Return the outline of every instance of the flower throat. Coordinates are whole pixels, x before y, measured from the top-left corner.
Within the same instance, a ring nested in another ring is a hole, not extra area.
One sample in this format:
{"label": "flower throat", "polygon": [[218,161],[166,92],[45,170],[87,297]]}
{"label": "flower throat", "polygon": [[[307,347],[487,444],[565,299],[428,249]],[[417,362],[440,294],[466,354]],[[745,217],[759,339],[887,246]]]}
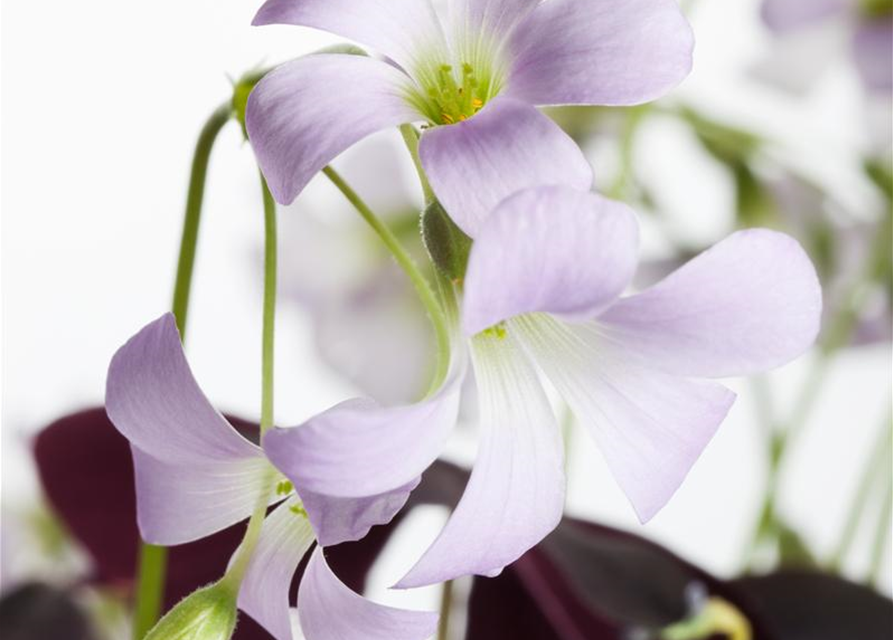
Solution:
{"label": "flower throat", "polygon": [[447,64],[436,65],[420,82],[421,90],[414,90],[409,97],[410,101],[429,121],[429,126],[449,125],[466,120],[474,115],[499,91],[491,75],[476,73],[476,69],[470,64],[465,62],[457,67]]}

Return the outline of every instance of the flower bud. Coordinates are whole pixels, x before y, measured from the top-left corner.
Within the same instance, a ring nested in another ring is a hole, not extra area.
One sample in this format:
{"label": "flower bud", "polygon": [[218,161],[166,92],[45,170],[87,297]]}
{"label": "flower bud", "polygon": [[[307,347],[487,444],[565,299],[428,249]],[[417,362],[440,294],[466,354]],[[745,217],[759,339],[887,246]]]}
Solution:
{"label": "flower bud", "polygon": [[464,277],[472,241],[453,221],[438,201],[434,200],[427,207],[422,215],[421,225],[424,244],[432,261],[441,272],[452,281],[461,281]]}
{"label": "flower bud", "polygon": [[234,632],[237,617],[236,594],[231,585],[222,580],[217,583],[197,590],[182,600],[161,619],[146,636],[145,640],[229,640]]}

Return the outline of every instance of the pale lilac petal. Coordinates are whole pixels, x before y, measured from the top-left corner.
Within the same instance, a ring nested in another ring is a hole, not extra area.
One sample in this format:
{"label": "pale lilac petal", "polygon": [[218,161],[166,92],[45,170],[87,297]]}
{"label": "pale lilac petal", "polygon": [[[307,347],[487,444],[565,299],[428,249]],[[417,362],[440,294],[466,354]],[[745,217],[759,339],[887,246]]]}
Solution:
{"label": "pale lilac petal", "polygon": [[137,517],[141,536],[148,542],[167,546],[186,543],[203,538],[247,518],[266,496],[273,502],[272,489],[276,473],[263,457],[235,460],[231,462],[212,460],[206,461],[173,462],[159,460],[134,446],[132,450],[135,471],[137,502]]}
{"label": "pale lilac petal", "polygon": [[196,383],[186,360],[173,315],[167,314],[148,325],[118,350],[111,363],[107,380],[106,411],[117,429],[131,441],[135,465],[138,519],[142,535],[149,542],[168,545],[188,542],[211,534],[247,517],[271,488],[273,471],[260,448],[243,438],[211,405]]}
{"label": "pale lilac petal", "polygon": [[512,35],[510,47],[513,60],[506,92],[511,96],[539,105],[584,104],[607,105],[631,105],[653,100],[668,92],[689,74],[692,63],[693,33],[675,0],[549,0],[542,3],[523,21]]}
{"label": "pale lilac petal", "polygon": [[486,217],[500,201],[519,190],[536,186],[560,184],[588,192],[592,183],[592,170],[579,148],[555,123],[531,106],[515,100],[498,98],[469,120],[452,125],[434,128],[423,135],[420,144],[420,157],[434,192],[449,214],[464,232],[474,238]]}
{"label": "pale lilac petal", "polygon": [[497,47],[519,22],[537,6],[540,0],[462,0],[456,3],[457,10],[453,20],[453,25],[458,37],[459,46],[465,48],[467,53],[473,53],[475,49],[488,44]]}
{"label": "pale lilac petal", "polygon": [[764,0],[761,6],[761,15],[765,24],[774,31],[783,32],[804,27],[854,7],[858,0]]}
{"label": "pale lilac petal", "polygon": [[110,364],[106,389],[106,411],[118,430],[135,446],[159,460],[171,463],[182,463],[247,460],[264,457],[262,451],[239,434],[210,403],[197,384],[188,365],[173,315],[168,313],[146,326],[117,351]]}
{"label": "pale lilac petal", "polygon": [[343,542],[360,540],[368,533],[372,526],[388,523],[403,506],[422,478],[418,477],[412,481],[387,493],[359,498],[343,498],[316,494],[305,489],[300,492],[303,504],[320,544],[324,546],[333,546]]}
{"label": "pale lilac petal", "polygon": [[573,318],[590,317],[622,293],[635,273],[638,239],[638,229],[635,214],[624,204],[608,200],[596,194],[553,185],[522,191],[501,202],[480,228],[469,258],[462,311],[463,329],[467,335],[473,335],[501,321],[523,313],[542,311]]}
{"label": "pale lilac petal", "polygon": [[330,544],[362,537],[372,525],[387,523],[403,505],[423,472],[441,453],[445,442],[457,419],[460,391],[466,368],[464,353],[460,352],[446,381],[440,390],[428,399],[416,404],[384,408],[370,400],[356,399],[344,402],[314,417],[299,427],[272,430],[264,438],[263,445],[270,460],[294,485],[298,493],[305,498],[305,506],[320,540]]}
{"label": "pale lilac petal", "polygon": [[304,57],[278,67],[263,78],[249,96],[246,114],[246,127],[257,158],[272,193],[278,202],[288,204],[295,198],[314,175],[348,147],[376,131],[418,118],[403,95],[408,79],[401,71],[382,61],[363,56],[339,54],[317,54]]}
{"label": "pale lilac petal", "polygon": [[307,520],[302,514],[293,512],[291,508],[301,504],[296,497],[292,497],[267,516],[263,524],[259,540],[250,560],[239,592],[238,607],[261,625],[277,640],[292,640],[289,606],[289,591],[296,570],[300,562],[314,541],[313,532]]}
{"label": "pale lilac petal", "polygon": [[567,325],[546,315],[521,317],[509,322],[509,330],[519,330],[525,345],[571,408],[579,421],[592,433],[613,475],[631,502],[640,520],[645,523],[659,511],[676,491],[728,412],[735,398],[734,394],[719,384],[673,376],[650,370],[632,362],[611,343],[603,339],[594,323],[583,325]]}
{"label": "pale lilac petal", "polygon": [[425,640],[433,635],[437,628],[438,616],[435,612],[412,611],[383,606],[368,600],[353,592],[338,579],[327,565],[322,548],[317,548],[312,555],[299,588],[298,605],[301,628],[306,640]]}
{"label": "pale lilac petal", "polygon": [[485,334],[474,338],[472,349],[481,407],[482,439],[471,476],[462,498],[439,536],[416,565],[398,584],[398,589],[432,584],[469,574],[494,576],[544,538],[559,523],[564,505],[565,487],[562,440],[551,407],[534,368],[510,332],[500,336]]}
{"label": "pale lilac petal", "polygon": [[785,364],[811,347],[820,327],[822,293],[813,265],[796,240],[784,234],[762,229],[752,229],[735,233],[690,261],[656,285],[639,294],[620,300],[598,318],[605,337],[620,343],[632,355],[636,355],[649,365],[673,374],[712,377],[741,375],[762,371]]}
{"label": "pale lilac petal", "polygon": [[889,94],[893,89],[893,16],[869,20],[864,20],[859,24],[854,41],[854,55],[856,64],[864,84],[869,89],[876,92]]}
{"label": "pale lilac petal", "polygon": [[330,32],[371,47],[409,69],[414,68],[419,62],[420,57],[446,51],[445,41],[441,27],[430,0],[300,0],[268,0],[258,12],[253,21],[253,25],[286,24],[306,26]]}

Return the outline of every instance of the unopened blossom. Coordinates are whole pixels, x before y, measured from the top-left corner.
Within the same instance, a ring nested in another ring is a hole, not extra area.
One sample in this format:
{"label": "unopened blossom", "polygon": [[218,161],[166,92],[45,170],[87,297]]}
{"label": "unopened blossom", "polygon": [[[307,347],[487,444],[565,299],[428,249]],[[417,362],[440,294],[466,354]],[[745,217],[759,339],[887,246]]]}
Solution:
{"label": "unopened blossom", "polygon": [[393,609],[367,601],[342,584],[327,566],[322,546],[362,537],[372,525],[388,521],[409,495],[406,487],[370,498],[332,502],[307,492],[296,495],[291,485],[270,465],[262,449],[242,436],[209,402],[197,384],[188,366],[173,316],[168,313],[141,330],[115,354],[109,369],[106,399],[107,413],[118,430],[130,441],[135,470],[138,523],[144,541],[169,547],[197,540],[244,520],[259,507],[277,505],[264,521],[259,540],[248,565],[238,596],[238,606],[279,640],[292,640],[292,613],[289,609],[289,590],[296,568],[316,540],[305,510],[326,514],[327,534],[312,555],[300,585],[298,615],[303,635],[309,640],[341,640],[347,636],[386,640],[422,640],[435,631],[437,614]]}
{"label": "unopened blossom", "polygon": [[521,191],[500,203],[481,225],[469,258],[452,373],[438,394],[417,405],[377,409],[354,400],[331,409],[298,428],[272,430],[262,442],[271,460],[299,489],[347,498],[386,492],[414,480],[439,451],[446,436],[444,421],[431,419],[449,409],[465,369],[465,352],[470,352],[479,392],[482,433],[478,456],[465,493],[438,538],[398,586],[415,587],[469,574],[495,575],[543,538],[560,521],[564,500],[563,449],[559,429],[537,372],[545,374],[598,444],[608,466],[642,521],[652,518],[672,496],[731,408],[735,394],[710,378],[749,374],[782,365],[804,352],[813,343],[819,327],[821,293],[813,266],[797,242],[784,234],[760,229],[737,232],[698,256],[654,286],[638,294],[620,298],[635,273],[638,229],[634,213],[625,205],[567,187],[549,186]]}
{"label": "unopened blossom", "polygon": [[273,70],[256,86],[247,103],[246,124],[251,142],[274,197],[281,203],[290,203],[316,173],[348,147],[375,131],[408,123],[423,123],[419,155],[436,196],[461,228],[472,237],[486,214],[505,196],[535,184],[563,184],[585,190],[591,186],[591,170],[572,141],[534,106],[583,104],[628,105],[654,100],[686,77],[691,67],[692,32],[674,0],[450,0],[448,17],[442,20],[429,0],[268,0],[255,17],[254,24],[294,24],[330,31],[369,47],[386,59],[340,54],[312,54]]}
{"label": "unopened blossom", "polygon": [[[893,4],[890,0],[764,0],[761,9],[763,20],[778,35],[794,34],[816,26],[834,21],[842,24],[853,35],[849,41],[850,54],[866,88],[875,93],[890,94],[893,88]],[[823,57],[824,51],[817,51],[806,61],[814,68],[817,60]]]}

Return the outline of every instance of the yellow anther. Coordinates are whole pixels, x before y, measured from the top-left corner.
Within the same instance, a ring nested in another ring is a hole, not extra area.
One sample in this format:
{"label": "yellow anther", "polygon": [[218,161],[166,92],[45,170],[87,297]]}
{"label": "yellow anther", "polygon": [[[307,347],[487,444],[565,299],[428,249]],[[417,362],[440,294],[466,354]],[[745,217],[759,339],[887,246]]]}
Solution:
{"label": "yellow anther", "polygon": [[472,105],[475,109],[479,109],[483,106],[483,102],[482,100],[478,98],[474,98],[472,101]]}
{"label": "yellow anther", "polygon": [[450,115],[446,113],[442,113],[442,119],[444,124],[452,124],[455,122],[454,118]]}

